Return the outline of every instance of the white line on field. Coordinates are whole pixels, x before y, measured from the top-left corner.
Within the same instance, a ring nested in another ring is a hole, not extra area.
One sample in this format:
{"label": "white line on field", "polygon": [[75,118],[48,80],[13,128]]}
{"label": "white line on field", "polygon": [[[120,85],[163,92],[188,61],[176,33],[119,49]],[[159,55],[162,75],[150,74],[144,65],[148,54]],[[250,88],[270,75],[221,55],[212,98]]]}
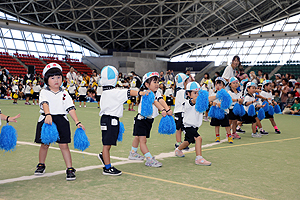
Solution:
{"label": "white line on field", "polygon": [[[65,170],[59,170],[61,171],[57,171],[50,173],[46,173],[43,175],[39,176],[35,175],[18,177],[19,178],[15,178],[0,180],[0,185],[2,184],[15,182],[20,181],[28,180],[32,180],[37,178],[50,177],[57,175],[64,174],[66,173]],[[117,159],[122,161],[111,164],[115,166],[125,164],[136,163],[141,163],[144,161],[130,160],[127,158],[123,158],[119,157],[111,156],[112,159]],[[76,171],[86,171],[101,168],[104,166],[102,165],[95,165],[93,166],[88,166],[80,168],[77,168]],[[162,159],[171,157],[175,157],[174,151],[167,153],[162,153],[156,156],[157,159]],[[83,152],[74,150],[70,150],[71,152],[83,154],[88,155],[96,156],[99,154],[93,153]],[[18,141],[17,143],[20,144],[25,145],[38,146],[38,147],[41,145],[35,143]],[[222,140],[218,143],[214,143],[203,145],[202,148],[205,148],[225,142],[228,139],[223,139],[225,140]],[[59,148],[50,146],[49,148],[57,150],[61,150]],[[195,147],[188,149],[188,151],[194,151]]]}

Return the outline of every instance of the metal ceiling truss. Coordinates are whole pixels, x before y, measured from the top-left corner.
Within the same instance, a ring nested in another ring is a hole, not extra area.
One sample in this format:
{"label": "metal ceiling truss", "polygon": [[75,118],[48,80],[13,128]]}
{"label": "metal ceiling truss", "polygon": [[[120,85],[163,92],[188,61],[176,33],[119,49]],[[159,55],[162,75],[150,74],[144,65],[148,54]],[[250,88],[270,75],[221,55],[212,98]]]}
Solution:
{"label": "metal ceiling truss", "polygon": [[[192,38],[220,36],[231,36],[241,34],[250,30],[275,21],[284,18],[300,13],[300,0],[0,0],[0,10],[37,26],[69,31],[87,35],[103,49],[128,50],[140,50],[144,52],[154,51],[158,54],[172,56],[194,49],[198,45],[191,43],[187,43],[178,47],[174,47],[180,40]],[[90,43],[79,38],[69,38],[95,52],[95,46],[91,46]]]}

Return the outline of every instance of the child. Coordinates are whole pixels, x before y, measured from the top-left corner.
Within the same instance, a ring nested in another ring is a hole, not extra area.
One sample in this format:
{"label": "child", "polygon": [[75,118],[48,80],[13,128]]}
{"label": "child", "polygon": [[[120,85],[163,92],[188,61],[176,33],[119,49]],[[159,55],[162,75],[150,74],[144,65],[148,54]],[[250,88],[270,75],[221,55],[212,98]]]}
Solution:
{"label": "child", "polygon": [[[140,113],[141,113],[141,105],[144,98],[140,98],[140,102],[138,108],[138,113],[134,120],[134,125],[133,136],[135,136],[133,140],[132,145],[131,151],[128,158],[131,160],[143,160],[145,155],[146,159],[145,165],[151,167],[161,167],[162,163],[158,162],[150,153],[146,144],[147,140],[150,136],[151,127],[155,117],[159,115],[158,110],[162,111],[161,113],[164,118],[167,115],[172,115],[172,111],[168,107],[161,94],[157,91],[159,86],[159,72],[149,72],[143,76],[143,81],[141,91],[146,90],[150,90],[155,93],[155,100],[153,104],[153,113],[151,117],[147,118],[143,117]],[[141,151],[144,155],[143,157],[137,153],[137,150],[139,143]]]}
{"label": "child", "polygon": [[74,80],[71,80],[70,83],[69,87],[67,87],[68,92],[72,99],[74,105],[75,105],[75,101],[76,97],[75,92],[76,94],[76,88]]}
{"label": "child", "polygon": [[[202,86],[201,88],[202,90],[206,90],[209,94],[210,95],[214,94],[213,93],[213,87],[214,87],[212,82],[209,78],[209,80],[206,80]],[[209,122],[208,114],[209,110],[209,106],[205,113],[204,120],[202,121]]]}
{"label": "child", "polygon": [[183,121],[185,136],[184,142],[180,144],[180,145],[175,151],[175,155],[179,157],[185,157],[185,156],[182,151],[185,147],[186,147],[191,143],[195,143],[196,156],[195,163],[197,165],[201,165],[210,166],[211,162],[205,160],[202,156],[202,152],[201,148],[202,144],[202,137],[198,134],[197,129],[201,126],[203,118],[203,113],[199,113],[195,108],[196,99],[198,96],[198,92],[200,89],[200,85],[195,82],[191,82],[187,84],[186,88],[186,92],[188,99],[185,100],[184,105],[184,114]]}
{"label": "child", "polygon": [[[130,107],[128,107],[128,111],[136,111],[133,109],[134,105],[135,103],[136,105],[136,96],[131,96],[130,101],[131,99],[131,104],[127,105]],[[136,80],[134,77],[132,81],[131,80],[130,86],[131,90],[139,91],[139,90],[136,86]]]}
{"label": "child", "polygon": [[236,129],[238,120],[240,120],[240,116],[235,115],[233,112],[233,108],[236,103],[241,104],[243,103],[242,93],[237,91],[238,85],[239,87],[239,82],[237,78],[233,77],[231,77],[229,81],[229,85],[230,89],[228,92],[232,99],[232,104],[229,110],[228,119],[229,117],[229,124],[231,125],[232,131],[232,135],[233,139],[241,139],[241,137],[236,133]]}
{"label": "child", "polygon": [[[268,101],[268,102],[270,106],[277,105],[277,104],[273,99],[271,88],[271,83],[273,82],[269,80],[265,80],[262,85],[263,91],[260,92],[260,97],[261,95],[262,99]],[[275,130],[275,133],[279,134],[281,133],[276,124],[274,118],[274,116],[269,114],[268,112],[265,112],[265,119],[269,119],[271,123]]]}
{"label": "child", "polygon": [[[174,112],[176,127],[176,137],[175,150],[181,143],[182,134],[183,126],[183,115],[184,109],[183,104],[185,100],[185,91],[187,83],[187,81],[185,81],[189,78],[186,74],[182,73],[180,73],[175,76],[176,87],[177,85],[176,92],[175,105]],[[188,147],[189,146],[185,147],[188,148]]]}
{"label": "child", "polygon": [[281,102],[280,91],[279,90],[275,90],[274,93],[274,101],[279,105]]}
{"label": "child", "polygon": [[71,135],[69,122],[66,116],[69,113],[78,128],[82,127],[84,131],[85,130],[84,126],[79,121],[76,114],[74,105],[71,98],[67,92],[61,89],[62,79],[63,75],[62,72],[62,68],[59,64],[55,63],[51,63],[46,65],[43,71],[44,81],[47,87],[41,90],[39,98],[40,106],[40,116],[37,124],[35,142],[38,143],[42,143],[39,152],[39,162],[36,170],[34,174],[37,175],[41,175],[45,173],[45,162],[49,146],[50,145],[43,144],[41,140],[41,129],[44,123],[51,125],[53,121],[56,124],[60,139],[56,141],[59,145],[67,168],[66,173],[66,180],[70,181],[76,179],[75,172],[76,171],[72,166],[72,160],[70,151],[68,145],[71,141]]}
{"label": "child", "polygon": [[[225,127],[226,133],[226,137],[228,138],[228,142],[231,143],[233,143],[232,135],[231,134],[229,121],[228,114],[228,109],[226,109],[225,111],[224,109],[225,115],[224,119],[222,119],[212,118],[210,124],[211,126],[215,126],[215,131],[216,137],[215,142],[220,142],[220,137],[219,132],[220,126]],[[226,84],[226,80],[225,79],[221,77],[217,77],[215,80],[215,86],[216,92],[222,90],[220,89],[225,89]],[[212,106],[216,106],[220,107],[221,103],[218,99],[214,99],[216,98],[216,93],[212,94],[214,95],[211,95],[209,100],[212,102]]]}
{"label": "child", "polygon": [[97,103],[98,101],[98,108],[100,108],[100,101],[103,90],[103,89],[100,83],[100,79],[99,78],[96,92],[97,93],[96,98]]}
{"label": "child", "polygon": [[18,84],[18,80],[14,80],[12,86],[12,97],[14,101],[13,100],[13,104],[19,104],[17,103],[18,97],[18,93],[19,89]]}
{"label": "child", "polygon": [[170,110],[172,105],[173,105],[174,91],[172,87],[173,83],[172,81],[168,81],[166,86],[167,90],[166,88],[164,95],[166,96],[166,102],[169,108]]}
{"label": "child", "polygon": [[1,124],[1,120],[6,120],[7,124],[9,122],[17,122],[17,120],[16,119],[20,117],[20,114],[17,115],[13,117],[7,116],[3,114],[2,113],[0,109],[0,126]]}
{"label": "child", "polygon": [[31,105],[29,102],[30,97],[32,97],[31,91],[32,89],[32,81],[30,80],[28,80],[26,81],[25,92],[24,91],[26,100],[25,105]]}
{"label": "child", "polygon": [[36,105],[39,105],[39,94],[41,90],[41,86],[40,85],[37,81],[38,80],[34,80],[33,83],[33,91],[34,91],[33,95],[32,99],[33,97],[33,105],[35,105],[35,99],[36,101]]}
{"label": "child", "polygon": [[256,121],[257,115],[251,116],[248,115],[248,110],[250,105],[252,104],[256,107],[258,108],[261,107],[265,107],[261,105],[257,105],[257,103],[258,99],[256,98],[255,93],[257,87],[255,83],[251,82],[248,82],[245,89],[247,92],[244,98],[244,102],[243,103],[246,113],[242,118],[243,123],[251,123],[252,125],[252,137],[261,137],[261,135],[260,133],[256,133],[256,127],[257,119]]}
{"label": "child", "polygon": [[298,97],[296,97],[295,100],[295,102],[290,109],[290,113],[295,115],[299,115],[300,113],[300,98]]}
{"label": "child", "polygon": [[110,158],[110,150],[112,145],[116,146],[118,137],[120,124],[119,120],[123,115],[123,103],[130,98],[130,96],[144,95],[148,92],[144,92],[127,89],[116,89],[115,87],[117,83],[118,77],[118,73],[117,69],[113,66],[105,66],[101,71],[101,76],[100,83],[103,88],[103,90],[100,101],[100,106],[101,110],[99,114],[101,117],[101,127],[102,135],[103,151],[97,156],[105,166],[103,168],[103,175],[120,175],[123,173],[111,165]]}
{"label": "child", "polygon": [[87,89],[86,82],[84,81],[82,81],[79,88],[78,87],[79,101],[79,107],[81,107],[81,103],[84,102],[84,107],[86,107],[86,99]]}

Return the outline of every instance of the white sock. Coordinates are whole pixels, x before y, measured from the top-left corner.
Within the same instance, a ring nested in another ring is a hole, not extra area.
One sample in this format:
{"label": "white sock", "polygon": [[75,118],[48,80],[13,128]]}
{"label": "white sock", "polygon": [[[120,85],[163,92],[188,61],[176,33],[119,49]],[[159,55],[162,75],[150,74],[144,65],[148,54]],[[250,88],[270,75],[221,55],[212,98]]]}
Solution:
{"label": "white sock", "polygon": [[203,157],[199,155],[200,156],[196,156],[196,159],[202,159]]}

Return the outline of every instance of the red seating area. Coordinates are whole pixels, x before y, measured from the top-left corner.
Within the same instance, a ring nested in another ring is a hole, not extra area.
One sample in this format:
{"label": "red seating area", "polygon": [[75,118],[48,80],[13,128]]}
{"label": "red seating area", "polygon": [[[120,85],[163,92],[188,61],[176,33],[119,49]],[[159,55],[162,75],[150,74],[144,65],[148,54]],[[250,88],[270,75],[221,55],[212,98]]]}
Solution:
{"label": "red seating area", "polygon": [[60,60],[56,57],[52,57],[46,56],[48,57],[44,56],[40,56],[40,58],[42,58],[46,63],[47,61],[47,64],[54,62],[60,64],[63,70],[63,72],[62,70],[64,76],[66,76],[66,75],[69,71],[69,66],[67,64]]}
{"label": "red seating area", "polygon": [[23,75],[27,74],[27,70],[16,60],[6,52],[0,52],[0,66],[3,67],[4,67],[9,71],[11,75]]}
{"label": "red seating area", "polygon": [[42,74],[43,68],[44,70],[45,65],[42,61],[37,58],[36,58],[32,55],[22,54],[14,53],[14,55],[20,59],[22,63],[23,62],[26,66],[31,65],[35,66],[35,70],[36,74]]}
{"label": "red seating area", "polygon": [[67,61],[66,62],[75,69],[79,72],[82,73],[86,72],[89,75],[93,74],[92,73],[92,68],[91,70],[88,66],[81,62],[74,62],[72,61],[75,60],[77,61],[77,59],[67,59]]}

